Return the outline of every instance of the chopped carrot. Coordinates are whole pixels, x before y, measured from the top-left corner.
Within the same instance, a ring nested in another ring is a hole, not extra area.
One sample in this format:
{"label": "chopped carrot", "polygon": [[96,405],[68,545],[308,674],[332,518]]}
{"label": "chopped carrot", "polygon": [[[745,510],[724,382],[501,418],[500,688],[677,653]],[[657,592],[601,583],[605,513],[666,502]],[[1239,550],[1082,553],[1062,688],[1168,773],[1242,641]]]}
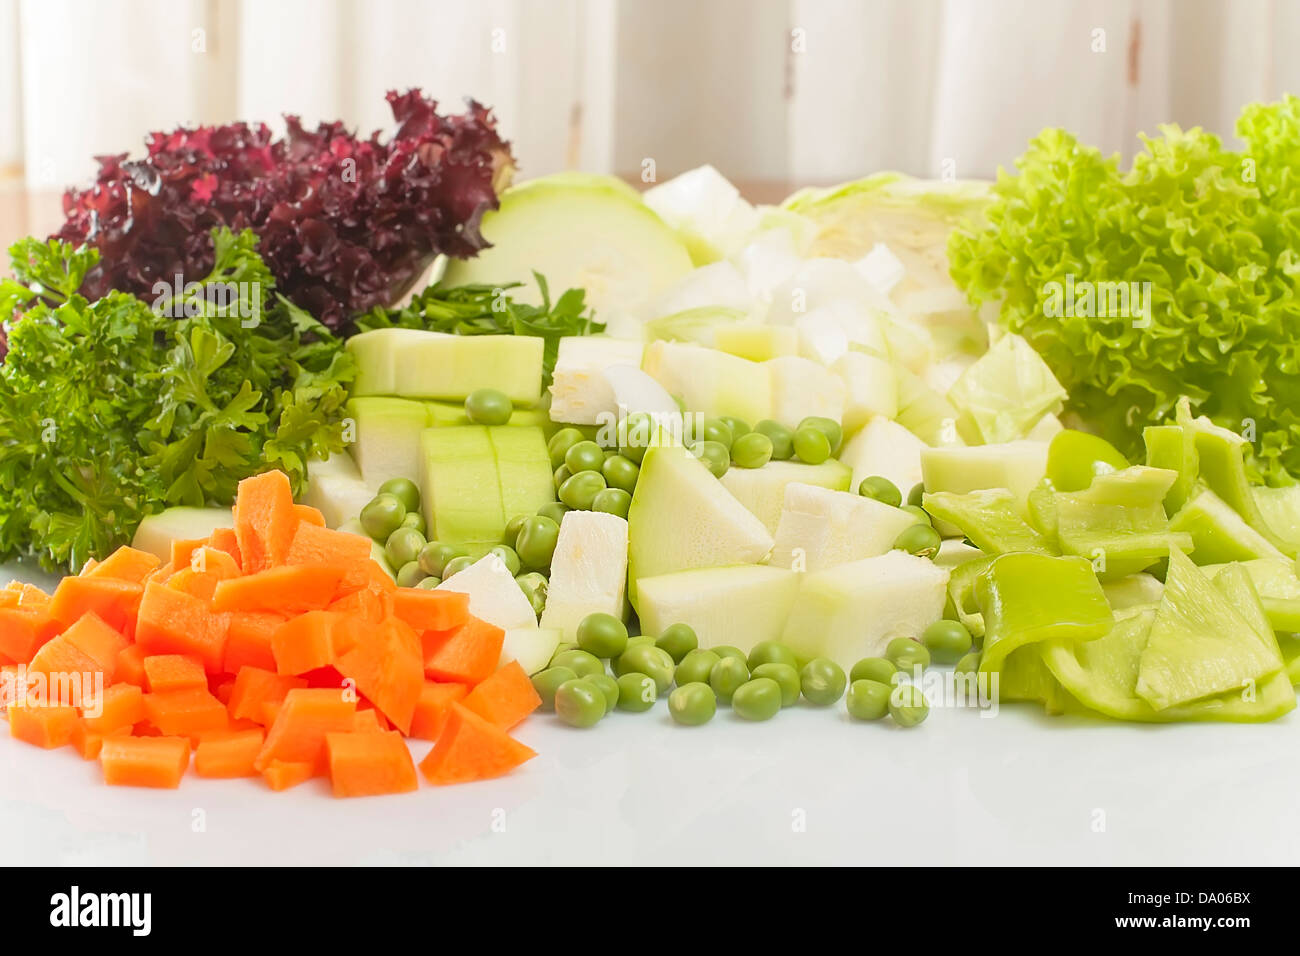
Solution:
{"label": "chopped carrot", "polygon": [[393,615],[394,609],[393,594],[368,588],[360,588],[344,595],[330,604],[328,609],[334,612],[359,616],[372,623],[379,623]]}
{"label": "chopped carrot", "polygon": [[450,709],[451,704],[464,698],[470,689],[465,685],[456,683],[441,683],[425,680],[410,728],[409,736],[432,741],[436,741],[444,728]]}
{"label": "chopped carrot", "polygon": [[158,568],[161,563],[157,555],[126,546],[119,548],[101,562],[97,563],[91,570],[82,572],[85,576],[112,578],[142,584],[147,576]]}
{"label": "chopped carrot", "polygon": [[47,610],[15,606],[0,608],[0,655],[17,663],[29,663],[40,647],[57,634],[62,625],[50,616]]}
{"label": "chopped carrot", "polygon": [[102,675],[101,665],[61,635],[44,644],[27,667],[29,677],[33,679],[30,695],[44,702],[74,705],[80,704],[83,695],[94,685],[97,675]]}
{"label": "chopped carrot", "polygon": [[467,622],[431,648],[426,648],[425,671],[427,676],[435,680],[476,684],[489,676],[496,670],[504,640],[504,631],[500,628],[471,616]]}
{"label": "chopped carrot", "polygon": [[169,561],[146,576],[142,582],[145,586],[152,582],[156,582],[160,584],[165,584],[175,570],[174,565]]}
{"label": "chopped carrot", "polygon": [[367,796],[409,792],[417,789],[418,783],[413,761],[401,734],[395,731],[386,731],[378,734],[370,733],[335,732],[326,734],[325,744],[333,793],[337,797]]}
{"label": "chopped carrot", "polygon": [[263,779],[273,791],[282,791],[293,787],[305,782],[316,775],[316,764],[312,762],[296,762],[276,760],[271,760],[261,771]]}
{"label": "chopped carrot", "polygon": [[239,576],[241,572],[233,558],[224,551],[201,545],[193,550],[190,562],[168,578],[167,586],[193,595],[207,601],[211,601],[219,582]]}
{"label": "chopped carrot", "polygon": [[130,645],[130,641],[103,621],[93,612],[87,612],[63,632],[59,639],[68,641],[96,663],[99,670],[103,672],[106,682],[113,682],[117,658],[121,651]]}
{"label": "chopped carrot", "polygon": [[246,665],[273,671],[276,666],[271,642],[275,632],[288,619],[282,615],[269,612],[235,612],[230,615],[223,668],[227,673],[238,674],[240,668]]}
{"label": "chopped carrot", "polygon": [[[280,471],[271,471],[243,480],[239,483],[234,512],[234,528],[244,570],[252,574],[284,564],[294,535],[301,520],[296,511],[288,477]],[[229,608],[233,610],[256,608]]]}
{"label": "chopped carrot", "polygon": [[196,774],[203,777],[223,778],[251,776],[256,773],[253,764],[263,744],[264,737],[262,729],[254,729],[225,733],[205,734],[199,742],[195,752],[194,766]]}
{"label": "chopped carrot", "polygon": [[72,734],[78,720],[76,707],[65,704],[47,704],[28,700],[10,703],[7,709],[10,735],[14,738],[44,749],[51,749],[64,746],[71,742]]}
{"label": "chopped carrot", "polygon": [[64,577],[56,588],[49,605],[49,613],[66,628],[89,611],[93,611],[109,626],[123,633],[130,634],[140,606],[143,589],[142,584],[106,577]]}
{"label": "chopped carrot", "polygon": [[195,688],[208,689],[208,683],[202,661],[195,657],[186,655],[171,654],[167,655],[153,655],[145,657],[142,664],[146,680],[146,689],[154,693],[158,693]]}
{"label": "chopped carrot", "polygon": [[510,737],[507,733],[458,703],[453,703],[446,725],[440,738],[419,766],[429,782],[440,785],[464,782],[500,776],[535,756],[534,751]]}
{"label": "chopped carrot", "polygon": [[276,611],[282,613],[296,613],[325,608],[334,600],[335,593],[345,569],[334,566],[300,566],[279,566],[241,577],[223,581],[218,584],[212,602],[213,609],[219,611]]}
{"label": "chopped carrot", "polygon": [[140,687],[144,687],[145,679],[143,661],[146,655],[144,650],[139,644],[131,644],[119,652],[116,662],[114,674],[115,681],[128,683]]}
{"label": "chopped carrot", "polygon": [[333,530],[303,521],[298,527],[286,559],[287,565],[336,566],[344,570],[338,589],[345,592],[363,588],[370,582],[371,540],[363,536],[346,532]]}
{"label": "chopped carrot", "polygon": [[218,528],[214,529],[209,539],[209,546],[215,549],[220,550],[230,555],[242,572],[242,563],[235,532],[233,528]]}
{"label": "chopped carrot", "polygon": [[146,737],[110,736],[103,739],[99,756],[106,783],[112,785],[166,788],[177,788],[189,765],[191,748],[190,742],[186,737],[166,736]]}
{"label": "chopped carrot", "polygon": [[78,720],[74,724],[70,733],[69,743],[85,760],[93,760],[98,758],[102,745],[103,735],[97,732],[91,731],[86,727],[84,720]]}
{"label": "chopped carrot", "polygon": [[256,667],[246,665],[241,668],[235,680],[227,706],[231,717],[237,719],[259,719],[262,715],[262,704],[269,701],[281,702],[291,690],[307,686],[305,680],[299,677],[282,675]]}
{"label": "chopped carrot", "polygon": [[316,763],[322,759],[325,733],[351,730],[357,703],[338,689],[297,688],[288,692],[268,733],[255,765],[261,771],[273,760]]}
{"label": "chopped carrot", "polygon": [[88,575],[99,563],[97,559],[90,557],[83,566],[79,574],[83,576]]}
{"label": "chopped carrot", "polygon": [[388,728],[377,711],[373,708],[365,708],[356,710],[351,731],[355,733],[369,733],[386,731]]}
{"label": "chopped carrot", "polygon": [[228,726],[228,713],[219,700],[204,687],[146,694],[143,698],[146,719],[165,736],[191,736],[207,730],[224,729]]}
{"label": "chopped carrot", "polygon": [[283,700],[263,700],[258,707],[259,715],[256,719],[259,724],[265,728],[269,728],[274,725],[280,711],[283,707]]}
{"label": "chopped carrot", "polygon": [[102,734],[127,730],[146,718],[143,691],[133,684],[120,683],[104,688],[102,693],[87,696],[81,703],[81,720],[88,730]]}
{"label": "chopped carrot", "polygon": [[445,631],[460,627],[469,620],[469,595],[461,592],[412,588],[397,588],[392,597],[394,613],[418,632],[433,631]]}
{"label": "chopped carrot", "polygon": [[170,555],[170,562],[176,570],[192,567],[192,556],[197,549],[206,545],[209,539],[176,539],[171,542]]}
{"label": "chopped carrot", "polygon": [[512,660],[476,686],[463,701],[464,706],[503,730],[509,730],[516,725],[541,705],[542,701],[527,675],[517,661]]}
{"label": "chopped carrot", "polygon": [[320,527],[326,527],[326,522],[323,514],[318,508],[303,504],[295,504],[294,508],[297,516],[302,523],[313,525]]}
{"label": "chopped carrot", "polygon": [[222,702],[223,706],[229,707],[229,701],[233,691],[235,679],[226,675],[219,681],[210,684],[210,692]]}
{"label": "chopped carrot", "polygon": [[408,733],[424,681],[422,651],[418,636],[407,624],[395,618],[376,626],[358,627],[353,646],[337,656],[334,665],[341,675],[353,680],[358,691],[404,734]]}
{"label": "chopped carrot", "polygon": [[211,613],[206,603],[200,599],[151,581],[146,587],[140,606],[135,640],[150,654],[182,654],[195,656],[202,660],[208,673],[219,673],[222,667],[228,619]]}
{"label": "chopped carrot", "polygon": [[348,651],[366,629],[364,622],[346,615],[325,611],[310,611],[286,621],[272,636],[272,650],[278,674],[302,674],[334,664],[340,655]]}

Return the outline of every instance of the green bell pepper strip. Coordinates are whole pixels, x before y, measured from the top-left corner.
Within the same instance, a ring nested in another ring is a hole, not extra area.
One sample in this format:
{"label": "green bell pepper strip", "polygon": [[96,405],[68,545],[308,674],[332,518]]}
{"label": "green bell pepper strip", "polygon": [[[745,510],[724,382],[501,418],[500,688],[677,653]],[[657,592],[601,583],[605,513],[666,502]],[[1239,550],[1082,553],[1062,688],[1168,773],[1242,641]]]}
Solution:
{"label": "green bell pepper strip", "polygon": [[984,621],[974,597],[975,585],[978,578],[995,559],[996,555],[971,559],[949,570],[948,595],[957,619],[964,625],[975,639],[982,639],[985,631]]}
{"label": "green bell pepper strip", "polygon": [[998,556],[975,581],[975,600],[983,617],[985,630],[980,672],[1000,671],[1011,653],[1024,646],[1045,641],[1086,641],[1098,639],[1110,631],[1114,618],[1101,586],[1088,561],[1077,556],[1059,557],[1028,553],[1015,553]]}
{"label": "green bell pepper strip", "polygon": [[1239,568],[1248,574],[1258,595],[1269,624],[1274,631],[1288,633],[1300,631],[1300,580],[1294,563],[1284,557],[1249,560],[1233,564],[1208,565],[1201,567],[1205,574],[1217,582],[1218,574],[1228,568]]}
{"label": "green bell pepper strip", "polygon": [[1058,538],[1062,553],[1082,556],[1094,561],[1094,567],[1102,581],[1116,580],[1142,570],[1167,557],[1171,545],[1190,551],[1194,543],[1190,533],[1171,532],[1163,503],[1165,496],[1179,476],[1173,471],[1143,466],[1133,466],[1120,471],[1097,475],[1086,490],[1056,494],[1054,504]]}
{"label": "green bell pepper strip", "polygon": [[1007,489],[987,489],[960,494],[949,492],[926,493],[923,497],[923,509],[934,517],[957,526],[975,546],[990,554],[1003,554],[1013,552],[1056,553],[1051,543],[1025,521],[1015,495]]}
{"label": "green bell pepper strip", "polygon": [[1135,689],[1137,695],[1158,711],[1211,696],[1241,691],[1244,687],[1256,686],[1283,668],[1282,656],[1247,572],[1238,567],[1223,568],[1213,581],[1184,554],[1175,548],[1171,553],[1165,587],[1140,658]]}
{"label": "green bell pepper strip", "polygon": [[1217,564],[1261,558],[1285,558],[1284,554],[1209,488],[1200,487],[1186,504],[1170,519],[1169,526],[1172,531],[1185,533],[1191,536],[1195,558],[1203,564]]}
{"label": "green bell pepper strip", "polygon": [[1058,492],[1074,492],[1086,490],[1097,476],[1125,470],[1130,464],[1116,448],[1104,439],[1086,432],[1068,429],[1055,435],[1049,445],[1046,470],[1046,478]]}
{"label": "green bell pepper strip", "polygon": [[1176,471],[1179,477],[1171,487],[1165,498],[1167,514],[1173,514],[1182,508],[1192,494],[1198,471],[1198,461],[1194,435],[1190,429],[1185,429],[1178,425],[1147,426],[1142,433],[1146,449],[1146,462],[1148,466]]}

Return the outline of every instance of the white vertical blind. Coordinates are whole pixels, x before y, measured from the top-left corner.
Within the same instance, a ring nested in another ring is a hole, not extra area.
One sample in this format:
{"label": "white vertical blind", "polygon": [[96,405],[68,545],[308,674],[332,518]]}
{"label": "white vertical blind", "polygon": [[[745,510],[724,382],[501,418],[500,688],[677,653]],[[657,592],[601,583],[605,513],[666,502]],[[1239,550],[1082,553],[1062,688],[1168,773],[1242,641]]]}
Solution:
{"label": "white vertical blind", "polygon": [[390,124],[384,91],[419,85],[453,111],[467,95],[493,106],[527,176],[570,167],[635,174],[652,159],[659,179],[708,161],[738,181],[833,182],[887,167],[938,176],[949,159],[957,176],[987,176],[1019,154],[1026,140],[1046,125],[1065,125],[1091,145],[1132,155],[1137,132],[1167,121],[1203,126],[1229,137],[1242,104],[1300,88],[1300,3],[1269,0],[656,0],[138,0],[0,0],[0,177],[21,172],[37,190],[88,180],[96,154],[141,150],[146,132],[187,123],[263,120],[278,126],[282,112],[299,113],[307,123],[338,118],[366,133]]}

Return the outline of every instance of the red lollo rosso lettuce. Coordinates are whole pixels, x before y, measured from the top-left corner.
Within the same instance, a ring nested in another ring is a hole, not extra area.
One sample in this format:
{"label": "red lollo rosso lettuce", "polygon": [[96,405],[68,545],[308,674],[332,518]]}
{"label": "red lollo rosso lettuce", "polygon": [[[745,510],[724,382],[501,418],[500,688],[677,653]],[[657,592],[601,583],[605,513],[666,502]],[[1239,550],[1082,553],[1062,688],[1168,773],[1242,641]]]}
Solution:
{"label": "red lollo rosso lettuce", "polygon": [[[1170,419],[1181,395],[1217,424],[1251,438],[1253,476],[1275,485],[1300,480],[1300,100],[1290,95],[1278,103],[1247,106],[1236,127],[1246,149],[1232,152],[1203,130],[1161,127],[1161,136],[1147,139],[1129,171],[1060,129],[1044,130],[1017,162],[1017,174],[1000,171],[986,221],[953,231],[948,245],[952,276],[973,303],[1000,302],[1000,321],[1035,347],[1069,393],[1068,409],[1136,461],[1143,455],[1142,427]],[[1102,283],[1149,283],[1148,315],[1140,317],[1053,309],[1052,292],[1068,280],[1095,287]]]}
{"label": "red lollo rosso lettuce", "polygon": [[260,236],[259,248],[283,295],[336,331],[350,331],[354,315],[392,303],[408,290],[437,254],[469,258],[486,245],[478,229],[482,214],[497,207],[496,191],[514,168],[507,143],[499,137],[490,110],[470,100],[465,114],[444,117],[419,90],[387,94],[397,127],[386,141],[378,131],[363,140],[336,122],[305,129],[296,116],[287,116],[287,135],[275,141],[266,125],[243,123],[151,134],[146,158],[128,161],[125,154],[101,158],[96,182],[88,190],[71,189],[64,196],[65,223],[54,237],[74,243],[88,242],[100,251],[100,262],[81,289],[92,300],[116,289],[151,298],[155,284],[206,276],[213,266],[213,228],[252,229]]}

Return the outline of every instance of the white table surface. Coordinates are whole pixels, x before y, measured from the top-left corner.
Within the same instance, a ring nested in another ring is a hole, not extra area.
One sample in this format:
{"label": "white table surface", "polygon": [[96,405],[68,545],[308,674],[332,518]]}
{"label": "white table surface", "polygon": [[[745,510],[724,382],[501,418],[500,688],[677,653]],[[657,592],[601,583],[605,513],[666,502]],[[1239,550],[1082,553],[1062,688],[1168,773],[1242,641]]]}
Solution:
{"label": "white table surface", "polygon": [[[1025,705],[1005,706],[992,718],[971,709],[937,709],[916,729],[851,722],[842,706],[818,710],[802,704],[763,724],[747,724],[723,709],[710,725],[688,729],[673,724],[662,701],[648,714],[613,713],[592,730],[568,729],[552,715],[536,714],[515,731],[539,756],[504,778],[389,797],[335,800],[323,779],[277,794],[257,780],[206,780],[189,774],[176,792],[104,786],[97,762],[83,761],[70,747],[48,752],[0,737],[0,818],[8,823],[0,852],[2,865],[199,864],[784,864],[1292,864],[1300,841],[1296,796],[1300,789],[1300,717],[1295,713],[1265,725],[1132,725],[1044,715]],[[418,762],[432,745],[417,741],[411,747]]]}

